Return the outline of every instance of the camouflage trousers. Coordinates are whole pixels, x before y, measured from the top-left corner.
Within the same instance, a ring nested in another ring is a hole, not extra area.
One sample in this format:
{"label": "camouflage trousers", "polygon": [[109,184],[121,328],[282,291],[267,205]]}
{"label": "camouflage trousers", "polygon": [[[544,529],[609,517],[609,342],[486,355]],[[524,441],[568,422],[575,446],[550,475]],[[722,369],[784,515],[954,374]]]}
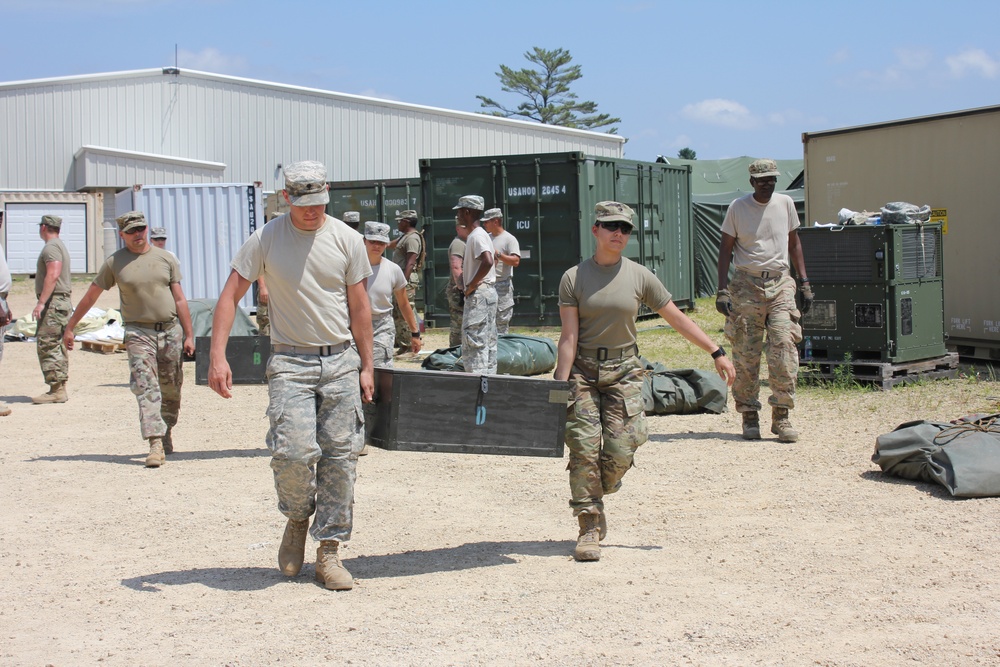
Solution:
{"label": "camouflage trousers", "polygon": [[802,340],[800,314],[795,305],[795,280],[789,275],[771,279],[763,279],[737,270],[729,286],[734,309],[725,322],[725,333],[732,346],[732,359],[737,373],[732,389],[737,412],[759,411],[762,407],[759,399],[761,354],[766,350],[768,370],[768,382],[771,392],[769,405],[793,409],[799,360],[796,344]]}
{"label": "camouflage trousers", "polygon": [[[394,303],[392,313],[392,317],[395,324],[395,347],[399,350],[409,350],[411,345],[411,333],[409,325],[403,316],[398,304],[394,298]],[[415,316],[417,312],[415,303],[416,291],[416,285],[412,283],[408,283],[406,287],[407,300]]]}
{"label": "camouflage trousers", "polygon": [[270,322],[268,312],[268,303],[258,303],[256,315],[256,319],[257,327],[261,336],[270,336]]}
{"label": "camouflage trousers", "polygon": [[497,343],[496,322],[497,294],[492,284],[481,284],[470,296],[466,296],[464,309],[462,331],[462,361],[465,372],[480,374],[497,374]]}
{"label": "camouflage trousers", "polygon": [[638,357],[602,361],[581,357],[576,358],[570,373],[570,400],[567,410],[566,443],[570,453],[568,466],[571,496],[570,503],[574,516],[584,513],[598,514],[603,508],[603,496],[616,490],[625,473],[633,466],[634,452],[649,438],[642,394],[644,372]]}
{"label": "camouflage trousers", "polygon": [[464,311],[464,296],[461,290],[454,286],[449,284],[446,291],[449,308],[450,320],[449,347],[456,347],[462,344],[462,323]]}
{"label": "camouflage trousers", "polygon": [[385,313],[381,315],[373,315],[372,322],[374,343],[373,347],[374,367],[379,368],[393,368],[394,342],[396,334],[392,313]]}
{"label": "camouflage trousers", "polygon": [[183,382],[183,328],[176,322],[163,331],[126,324],[124,338],[130,370],[130,389],[137,399],[140,416],[140,431],[143,439],[165,436],[168,427],[176,426],[181,400],[181,390]]}
{"label": "camouflage trousers", "polygon": [[73,309],[70,296],[61,294],[53,294],[43,309],[38,320],[36,337],[37,345],[37,354],[44,381],[48,384],[66,382],[68,378],[68,355],[62,339]]}
{"label": "camouflage trousers", "polygon": [[315,514],[310,532],[315,540],[348,541],[352,535],[354,488],[358,455],[364,445],[364,421],[359,383],[360,357],[354,348],[349,347],[341,353],[323,357],[316,355],[277,354],[270,357],[267,370],[269,400],[268,413],[270,426],[265,442],[272,455],[271,463],[278,499],[278,508],[288,519],[303,520]]}
{"label": "camouflage trousers", "polygon": [[497,334],[500,335],[509,333],[509,324],[513,315],[514,305],[514,297],[511,277],[503,280],[498,279],[495,284],[498,298],[497,313]]}

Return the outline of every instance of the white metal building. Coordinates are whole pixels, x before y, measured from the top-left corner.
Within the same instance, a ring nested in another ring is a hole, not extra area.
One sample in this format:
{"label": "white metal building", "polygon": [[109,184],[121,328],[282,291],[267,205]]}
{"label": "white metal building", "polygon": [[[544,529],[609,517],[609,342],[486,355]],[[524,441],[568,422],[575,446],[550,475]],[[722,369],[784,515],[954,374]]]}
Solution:
{"label": "white metal building", "polygon": [[[597,156],[621,157],[625,139],[619,136],[229,76],[170,68],[0,83],[0,207],[11,192],[91,193],[103,195],[103,206],[87,208],[102,211],[103,221],[115,218],[114,194],[135,184],[154,185],[206,183],[261,183],[266,192],[282,187],[281,164],[313,158],[326,163],[330,181],[418,178],[418,159],[505,154],[580,151]],[[7,249],[13,244],[30,257],[38,228],[5,224],[1,237]],[[86,221],[88,249],[101,238],[102,218]],[[87,269],[92,272],[103,257],[96,251],[86,258]]]}

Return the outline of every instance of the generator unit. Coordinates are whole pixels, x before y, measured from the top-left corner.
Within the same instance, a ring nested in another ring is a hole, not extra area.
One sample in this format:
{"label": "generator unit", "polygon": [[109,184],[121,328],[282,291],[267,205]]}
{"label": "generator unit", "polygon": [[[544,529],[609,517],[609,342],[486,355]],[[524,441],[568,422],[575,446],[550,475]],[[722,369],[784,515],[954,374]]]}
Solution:
{"label": "generator unit", "polygon": [[800,363],[844,360],[847,356],[856,361],[906,362],[946,355],[944,328],[942,245],[942,229],[939,223],[799,228],[799,233],[807,271],[815,297],[812,309],[802,318],[803,340],[799,345]]}

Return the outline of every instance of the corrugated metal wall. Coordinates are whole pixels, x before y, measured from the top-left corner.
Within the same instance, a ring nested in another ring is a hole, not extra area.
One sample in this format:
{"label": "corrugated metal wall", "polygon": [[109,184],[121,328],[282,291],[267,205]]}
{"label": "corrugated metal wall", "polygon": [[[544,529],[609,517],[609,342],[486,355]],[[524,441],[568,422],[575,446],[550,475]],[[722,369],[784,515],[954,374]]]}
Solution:
{"label": "corrugated metal wall", "polygon": [[[598,156],[621,157],[623,139],[617,136],[277,84],[189,71],[174,74],[152,70],[0,84],[0,188],[77,190],[86,187],[127,187],[135,183],[192,182],[172,176],[162,160],[145,163],[141,160],[120,169],[96,168],[82,175],[74,167],[74,156],[84,145],[225,164],[224,182],[262,182],[266,190],[281,188],[279,165],[302,159],[319,159],[327,164],[330,181],[417,178],[419,158],[455,157],[497,154],[579,151]],[[80,178],[93,178],[91,182],[75,182]]]}

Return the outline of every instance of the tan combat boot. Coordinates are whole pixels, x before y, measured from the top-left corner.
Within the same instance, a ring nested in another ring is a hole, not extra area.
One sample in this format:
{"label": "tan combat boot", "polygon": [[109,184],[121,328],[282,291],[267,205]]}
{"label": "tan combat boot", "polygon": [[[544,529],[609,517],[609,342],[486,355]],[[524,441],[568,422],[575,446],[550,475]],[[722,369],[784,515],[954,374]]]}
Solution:
{"label": "tan combat boot", "polygon": [[165,462],[164,452],[162,438],[158,437],[151,437],[149,440],[150,451],[145,460],[145,467],[150,468],[157,468]]}
{"label": "tan combat boot", "polygon": [[316,567],[316,581],[323,583],[328,590],[349,590],[353,588],[353,579],[350,573],[342,564],[339,557],[339,542],[331,540],[323,540],[317,550]]}
{"label": "tan combat boot", "polygon": [[164,453],[167,455],[173,454],[174,450],[172,440],[172,427],[167,425],[167,430],[165,435],[163,436],[162,441]]}
{"label": "tan combat boot", "polygon": [[772,407],[772,419],[771,432],[777,435],[780,442],[792,443],[797,441],[799,436],[798,432],[793,428],[789,420],[789,412],[788,408],[778,407]]}
{"label": "tan combat boot", "polygon": [[574,558],[578,561],[596,561],[600,559],[599,531],[599,515],[587,513],[582,513],[578,515],[580,530],[577,544],[574,553]]}
{"label": "tan combat boot", "polygon": [[45,394],[32,398],[33,404],[40,404],[63,403],[67,402],[68,398],[66,391],[66,382],[55,382],[50,385],[50,390]]}
{"label": "tan combat boot", "polygon": [[742,412],[742,437],[746,440],[757,440],[761,439],[758,413],[755,411]]}
{"label": "tan combat boot", "polygon": [[299,520],[288,519],[278,553],[278,562],[280,571],[287,576],[294,577],[300,572],[304,559],[304,552],[309,523],[309,519]]}

